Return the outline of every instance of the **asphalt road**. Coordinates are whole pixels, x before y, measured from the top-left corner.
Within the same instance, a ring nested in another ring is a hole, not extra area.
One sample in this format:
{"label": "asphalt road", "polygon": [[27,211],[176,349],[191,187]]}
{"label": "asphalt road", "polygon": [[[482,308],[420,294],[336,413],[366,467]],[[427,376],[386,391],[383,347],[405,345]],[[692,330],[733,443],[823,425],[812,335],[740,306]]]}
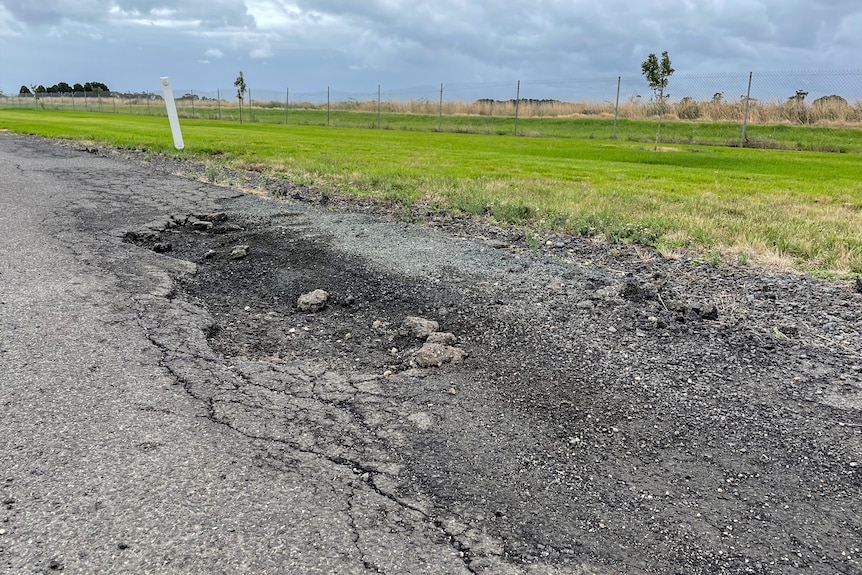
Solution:
{"label": "asphalt road", "polygon": [[[673,573],[860,573],[862,550],[862,296],[847,282],[820,282],[791,273],[715,268],[694,261],[647,258],[634,248],[608,249],[580,239],[550,238],[540,253],[511,230],[474,229],[463,221],[415,226],[333,206],[330,199],[296,188],[293,202],[276,202],[178,175],[183,163],[0,132],[0,568],[9,573],[151,573],[155,574],[432,573],[552,574]],[[397,328],[406,315],[437,319],[469,355],[463,364],[417,370],[408,348],[417,344]],[[296,296],[316,287],[331,291],[330,307],[316,315],[296,310]]]}
{"label": "asphalt road", "polygon": [[[165,298],[172,288],[168,273],[189,266],[119,241],[117,229],[169,213],[213,210],[217,200],[237,192],[150,173],[143,168],[5,133],[0,136],[0,300],[0,558],[0,568],[9,573],[334,573],[357,573],[380,568],[389,572],[466,573],[464,561],[444,533],[418,511],[405,510],[364,483],[351,465],[311,453],[293,452],[291,465],[273,463],[269,445],[211,420],[206,403],[195,400],[163,364],[163,352],[152,340],[144,323],[156,315],[147,311],[160,305],[159,320],[172,314],[176,321],[162,335],[178,339],[177,346],[193,347],[195,314]],[[398,533],[376,523],[376,517],[387,511],[401,515]],[[99,221],[99,227],[82,234],[78,217],[84,214]],[[229,368],[213,361],[213,371]]]}

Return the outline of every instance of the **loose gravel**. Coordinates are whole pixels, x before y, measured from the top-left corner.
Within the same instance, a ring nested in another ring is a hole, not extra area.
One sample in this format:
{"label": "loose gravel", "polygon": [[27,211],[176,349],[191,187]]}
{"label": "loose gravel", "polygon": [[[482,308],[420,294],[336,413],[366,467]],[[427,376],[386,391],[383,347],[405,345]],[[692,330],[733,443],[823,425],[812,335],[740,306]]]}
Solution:
{"label": "loose gravel", "polygon": [[[797,272],[711,264],[691,254],[664,260],[645,248],[561,235],[542,236],[538,245],[518,229],[415,207],[411,212],[251,174],[223,170],[166,158],[102,151],[185,177],[218,180],[256,193],[222,201],[216,214],[175,213],[128,231],[125,240],[198,266],[196,274],[178,278],[175,296],[205,309],[213,319],[205,334],[212,349],[234,365],[283,366],[307,361],[358,382],[374,382],[375,404],[332,399],[360,423],[339,449],[375,461],[359,474],[390,499],[429,518],[455,542],[471,572],[730,573],[862,573],[862,296],[858,282],[816,279]],[[406,317],[433,319],[463,356],[435,367],[418,367],[414,358],[424,342],[401,328]],[[325,307],[298,310],[297,299],[315,290],[327,291]],[[326,436],[324,421],[296,432]]]}

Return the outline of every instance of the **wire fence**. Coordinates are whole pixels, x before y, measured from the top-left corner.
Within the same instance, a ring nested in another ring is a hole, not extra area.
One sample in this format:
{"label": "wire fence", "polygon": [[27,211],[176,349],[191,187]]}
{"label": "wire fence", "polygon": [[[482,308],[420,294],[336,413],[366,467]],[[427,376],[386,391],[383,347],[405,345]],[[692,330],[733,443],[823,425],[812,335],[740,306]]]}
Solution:
{"label": "wire fence", "polygon": [[[230,121],[507,134],[643,139],[643,130],[638,121],[661,119],[667,127],[663,141],[709,141],[732,145],[749,145],[752,130],[766,126],[802,125],[860,129],[862,125],[862,70],[793,72],[758,72],[733,74],[672,75],[665,96],[660,102],[642,77],[607,77],[538,82],[459,83],[388,89],[379,85],[367,92],[340,91],[332,87],[314,91],[248,89],[240,102],[235,89],[173,89],[180,117]],[[37,93],[0,96],[0,107],[70,110],[123,114],[166,115],[160,92],[105,92]]]}

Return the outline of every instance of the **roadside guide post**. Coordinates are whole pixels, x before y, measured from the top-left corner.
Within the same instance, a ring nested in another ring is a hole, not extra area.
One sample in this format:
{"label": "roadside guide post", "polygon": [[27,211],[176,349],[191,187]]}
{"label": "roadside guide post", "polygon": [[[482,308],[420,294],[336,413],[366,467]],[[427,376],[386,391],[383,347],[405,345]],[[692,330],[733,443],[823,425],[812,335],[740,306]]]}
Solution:
{"label": "roadside guide post", "polygon": [[162,77],[161,81],[165,103],[169,120],[175,148],[181,151],[184,147],[184,143],[178,118],[177,110],[170,82],[169,77]]}

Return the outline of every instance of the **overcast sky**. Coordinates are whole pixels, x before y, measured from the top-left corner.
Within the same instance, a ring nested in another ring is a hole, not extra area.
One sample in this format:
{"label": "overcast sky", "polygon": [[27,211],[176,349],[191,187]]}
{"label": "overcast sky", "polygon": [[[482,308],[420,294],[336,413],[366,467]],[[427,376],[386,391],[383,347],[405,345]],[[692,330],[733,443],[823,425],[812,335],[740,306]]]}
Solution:
{"label": "overcast sky", "polygon": [[539,87],[580,79],[640,75],[640,64],[650,52],[668,50],[678,75],[777,70],[859,69],[862,55],[862,1],[856,0],[285,0],[0,0],[0,90],[13,94],[23,85],[99,81],[118,91],[159,91],[158,77],[168,75],[176,88],[201,91],[229,90],[240,69],[258,94],[325,91],[327,85],[340,92],[373,93],[381,83],[385,92],[411,94],[416,86],[429,91],[443,82],[455,92],[512,85],[518,79],[538,98]]}

